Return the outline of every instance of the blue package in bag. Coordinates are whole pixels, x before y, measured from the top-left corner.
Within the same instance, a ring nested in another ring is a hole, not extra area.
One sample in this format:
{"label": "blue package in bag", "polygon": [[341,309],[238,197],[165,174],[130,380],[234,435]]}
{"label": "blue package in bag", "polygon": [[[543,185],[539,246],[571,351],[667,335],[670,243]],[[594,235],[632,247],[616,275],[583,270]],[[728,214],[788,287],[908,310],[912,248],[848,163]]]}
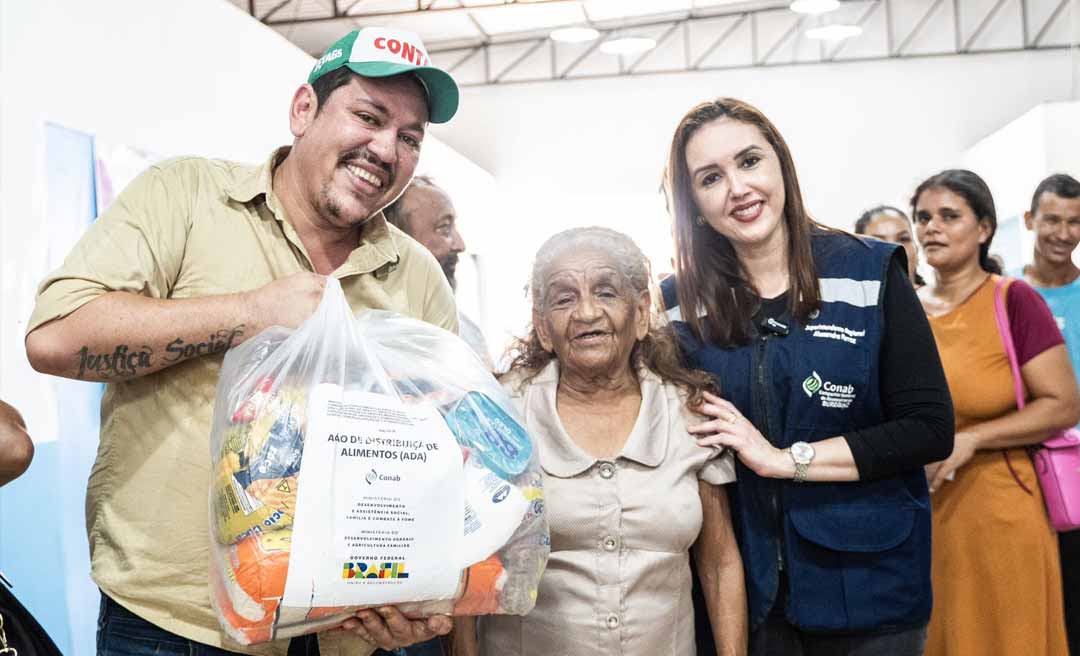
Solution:
{"label": "blue package in bag", "polygon": [[501,477],[508,480],[522,473],[527,468],[532,452],[532,445],[526,430],[496,403],[483,393],[470,391],[455,404],[445,418],[459,444],[474,451],[486,466]]}

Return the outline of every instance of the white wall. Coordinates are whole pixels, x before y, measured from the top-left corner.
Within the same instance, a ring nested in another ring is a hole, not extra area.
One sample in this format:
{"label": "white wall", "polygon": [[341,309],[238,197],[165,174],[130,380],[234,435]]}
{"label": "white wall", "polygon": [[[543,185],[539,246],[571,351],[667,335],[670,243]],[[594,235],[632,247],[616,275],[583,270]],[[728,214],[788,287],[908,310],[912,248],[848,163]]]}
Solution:
{"label": "white wall", "polygon": [[475,248],[483,248],[491,270],[499,271],[488,292],[508,309],[487,324],[493,338],[520,329],[528,315],[520,291],[528,271],[530,256],[545,237],[566,226],[599,223],[630,232],[650,255],[657,270],[666,270],[670,246],[662,203],[655,194],[672,131],[684,112],[697,102],[717,96],[735,96],[754,103],[770,117],[784,135],[794,155],[809,209],[823,222],[849,228],[864,208],[883,202],[904,206],[911,191],[922,178],[940,169],[960,165],[966,148],[1042,101],[1065,100],[1073,93],[1074,56],[1066,51],[1032,51],[1020,53],[773,68],[466,88],[461,117],[436,133],[497,177],[502,205],[496,222],[478,227],[462,217],[463,229]]}
{"label": "white wall", "polygon": [[1025,209],[1036,186],[1046,176],[1048,163],[1047,150],[1049,145],[1046,138],[1046,110],[1048,105],[1040,104],[974,144],[964,155],[963,166],[977,171],[992,188],[999,216],[1009,215]]}
{"label": "white wall", "polygon": [[973,145],[964,155],[964,165],[977,170],[992,188],[999,215],[1021,213],[1030,206],[1031,195],[1039,182],[1049,174],[1060,172],[1080,177],[1080,101],[1039,104]]}
{"label": "white wall", "polygon": [[[999,222],[1006,222],[1015,217],[1020,223],[1018,231],[1006,227],[1006,234],[1016,232],[1019,238],[1010,243],[1003,243],[995,237],[994,250],[1018,265],[1032,260],[1033,235],[1022,226],[1022,214],[1030,208],[1032,195],[1039,182],[1052,173],[1066,173],[1080,178],[1080,101],[1040,104],[973,145],[964,155],[964,165],[980,173],[993,191]],[[1080,261],[1080,250],[1073,256]]]}
{"label": "white wall", "polygon": [[[1066,172],[1080,178],[1080,92],[1075,102],[1067,102],[1051,103],[1044,106],[1045,116],[1046,167],[1049,172]],[[1077,50],[1076,61],[1080,65],[1080,49]]]}

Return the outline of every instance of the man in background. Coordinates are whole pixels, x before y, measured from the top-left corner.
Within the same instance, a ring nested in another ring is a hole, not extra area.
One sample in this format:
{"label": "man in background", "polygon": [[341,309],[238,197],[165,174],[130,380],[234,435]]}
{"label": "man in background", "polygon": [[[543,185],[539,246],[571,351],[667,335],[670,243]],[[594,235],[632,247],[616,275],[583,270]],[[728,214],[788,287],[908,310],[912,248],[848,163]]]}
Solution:
{"label": "man in background", "polygon": [[[428,176],[419,175],[414,178],[403,194],[385,210],[387,220],[417,241],[435,256],[452,288],[457,289],[456,270],[460,254],[465,251],[465,244],[457,228],[457,214],[451,199],[445,191]],[[489,370],[494,369],[486,341],[478,325],[459,311],[459,334],[484,362]]]}
{"label": "man in background", "polygon": [[[1041,181],[1033,195],[1030,210],[1025,212],[1025,226],[1035,234],[1033,263],[1024,267],[1021,276],[1044,297],[1064,336],[1075,373],[1080,377],[1080,270],[1072,259],[1080,242],[1080,181],[1066,174],[1055,174]],[[1070,653],[1080,654],[1080,531],[1059,533],[1067,631]]]}

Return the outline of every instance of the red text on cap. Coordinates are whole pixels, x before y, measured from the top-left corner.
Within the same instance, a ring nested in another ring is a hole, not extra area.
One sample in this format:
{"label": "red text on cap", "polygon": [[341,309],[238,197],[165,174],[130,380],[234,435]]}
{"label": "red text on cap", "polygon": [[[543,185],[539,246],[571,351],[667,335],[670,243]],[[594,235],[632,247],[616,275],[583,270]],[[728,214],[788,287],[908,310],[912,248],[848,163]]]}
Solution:
{"label": "red text on cap", "polygon": [[420,66],[427,66],[429,63],[422,50],[409,42],[391,38],[379,37],[374,40],[374,47],[377,49],[388,50],[393,54],[397,55],[413,64]]}

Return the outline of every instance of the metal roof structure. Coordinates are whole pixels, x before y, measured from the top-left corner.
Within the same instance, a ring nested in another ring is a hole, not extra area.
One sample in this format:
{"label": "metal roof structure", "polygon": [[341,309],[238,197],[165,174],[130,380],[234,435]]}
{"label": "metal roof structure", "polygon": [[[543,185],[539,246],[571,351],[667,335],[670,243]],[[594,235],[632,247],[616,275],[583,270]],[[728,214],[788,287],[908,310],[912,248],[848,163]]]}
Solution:
{"label": "metal roof structure", "polygon": [[[1077,48],[1080,44],[1080,0],[844,0],[835,11],[817,15],[799,14],[789,9],[789,0],[230,0],[314,56],[346,31],[371,23],[413,31],[422,36],[435,63],[452,71],[462,86],[487,85],[757,67],[799,65],[1030,50]],[[655,48],[633,56],[603,53],[603,43],[624,36],[653,38]],[[856,25],[863,33],[841,41],[810,40],[807,30],[827,25]],[[585,43],[559,43],[548,36],[556,28],[585,26],[597,29],[600,37]]]}

